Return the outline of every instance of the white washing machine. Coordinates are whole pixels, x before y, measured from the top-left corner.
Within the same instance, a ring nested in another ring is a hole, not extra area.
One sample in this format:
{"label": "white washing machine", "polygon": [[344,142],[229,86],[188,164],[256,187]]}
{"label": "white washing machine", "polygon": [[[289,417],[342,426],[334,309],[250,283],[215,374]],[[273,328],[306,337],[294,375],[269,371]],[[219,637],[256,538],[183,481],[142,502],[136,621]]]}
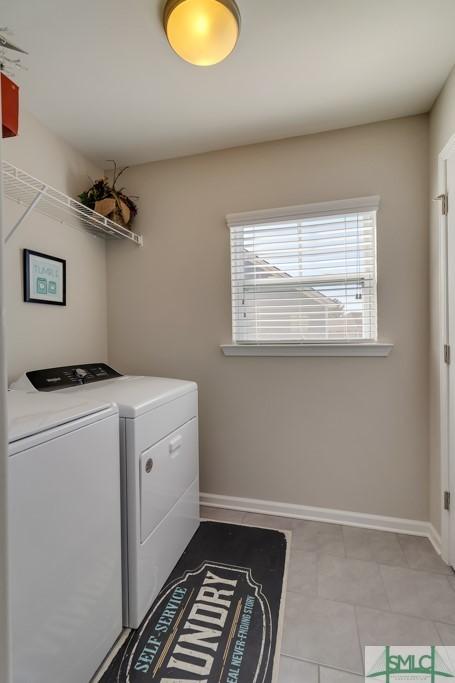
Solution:
{"label": "white washing machine", "polygon": [[122,631],[121,560],[121,542],[119,492],[120,485],[117,408],[104,400],[91,399],[80,394],[72,396],[41,395],[10,391],[8,395],[9,441],[9,504],[13,669],[13,683],[45,683],[61,681],[68,683],[88,683]]}
{"label": "white washing machine", "polygon": [[153,377],[123,376],[105,364],[99,363],[28,372],[12,387],[29,391],[56,391],[60,394],[80,395],[115,402],[119,407],[122,486],[123,572],[123,608],[124,625],[133,628],[138,627],[199,525],[198,386],[193,382]]}

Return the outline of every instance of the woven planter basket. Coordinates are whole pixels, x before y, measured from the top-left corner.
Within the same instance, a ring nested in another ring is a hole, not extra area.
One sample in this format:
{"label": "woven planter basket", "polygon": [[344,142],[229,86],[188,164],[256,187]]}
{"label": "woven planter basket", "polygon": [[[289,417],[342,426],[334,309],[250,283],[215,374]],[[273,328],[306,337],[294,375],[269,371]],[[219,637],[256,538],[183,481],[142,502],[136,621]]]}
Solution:
{"label": "woven planter basket", "polygon": [[132,217],[129,207],[119,198],[111,197],[96,202],[95,205],[94,210],[109,219],[125,228],[131,229],[130,226]]}

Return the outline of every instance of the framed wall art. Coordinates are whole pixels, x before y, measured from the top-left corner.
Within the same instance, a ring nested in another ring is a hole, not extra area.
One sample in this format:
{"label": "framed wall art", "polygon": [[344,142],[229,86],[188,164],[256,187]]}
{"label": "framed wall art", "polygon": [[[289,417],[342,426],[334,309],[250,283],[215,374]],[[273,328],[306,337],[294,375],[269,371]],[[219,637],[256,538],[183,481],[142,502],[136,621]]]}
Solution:
{"label": "framed wall art", "polygon": [[23,253],[24,295],[24,302],[66,306],[66,261],[62,259],[24,248]]}

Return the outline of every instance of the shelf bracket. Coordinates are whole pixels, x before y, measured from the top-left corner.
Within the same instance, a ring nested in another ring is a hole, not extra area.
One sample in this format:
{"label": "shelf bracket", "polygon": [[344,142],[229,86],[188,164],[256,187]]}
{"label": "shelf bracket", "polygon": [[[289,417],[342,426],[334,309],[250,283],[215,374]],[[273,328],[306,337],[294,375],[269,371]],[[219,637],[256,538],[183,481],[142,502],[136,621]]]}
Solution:
{"label": "shelf bracket", "polygon": [[9,232],[6,236],[4,242],[6,244],[16,231],[25,218],[31,213],[36,206],[40,200],[47,186],[43,185],[42,189],[39,191],[30,204],[23,213],[13,226]]}

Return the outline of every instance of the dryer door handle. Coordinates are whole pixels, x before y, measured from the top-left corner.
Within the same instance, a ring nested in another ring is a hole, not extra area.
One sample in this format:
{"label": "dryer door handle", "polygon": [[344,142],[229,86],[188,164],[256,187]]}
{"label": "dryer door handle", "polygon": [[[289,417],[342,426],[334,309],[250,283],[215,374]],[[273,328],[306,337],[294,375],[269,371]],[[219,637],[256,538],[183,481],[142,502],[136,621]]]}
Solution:
{"label": "dryer door handle", "polygon": [[169,443],[169,453],[172,457],[176,456],[179,449],[181,448],[183,440],[181,435],[178,435],[170,440]]}

